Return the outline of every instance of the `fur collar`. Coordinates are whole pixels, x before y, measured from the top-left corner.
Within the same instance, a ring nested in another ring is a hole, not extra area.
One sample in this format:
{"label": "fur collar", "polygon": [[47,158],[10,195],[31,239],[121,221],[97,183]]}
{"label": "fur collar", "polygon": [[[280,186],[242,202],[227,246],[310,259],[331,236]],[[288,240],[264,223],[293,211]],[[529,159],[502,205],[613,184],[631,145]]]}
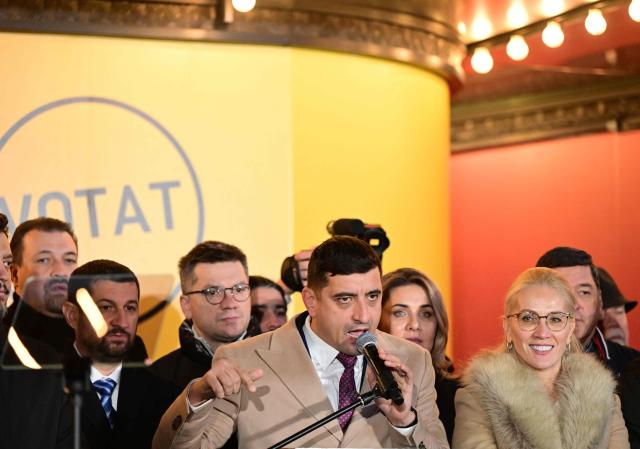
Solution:
{"label": "fur collar", "polygon": [[606,369],[592,356],[581,353],[571,353],[564,358],[556,384],[557,401],[554,403],[545,390],[534,370],[520,362],[511,352],[500,351],[482,354],[473,361],[466,372],[464,382],[479,400],[493,429],[498,449],[598,449],[607,444],[614,397],[615,382]]}

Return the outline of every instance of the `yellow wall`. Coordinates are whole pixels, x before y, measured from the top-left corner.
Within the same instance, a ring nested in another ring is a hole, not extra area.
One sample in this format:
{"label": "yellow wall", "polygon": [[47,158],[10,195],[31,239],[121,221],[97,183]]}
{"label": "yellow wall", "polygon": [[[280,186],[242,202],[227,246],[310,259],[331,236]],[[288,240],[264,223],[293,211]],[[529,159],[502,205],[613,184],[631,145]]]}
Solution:
{"label": "yellow wall", "polygon": [[[436,75],[406,65],[364,57],[292,48],[89,37],[0,33],[0,54],[12,67],[0,73],[0,137],[11,135],[0,147],[1,198],[17,222],[26,197],[32,198],[27,218],[37,216],[38,203],[47,193],[66,197],[80,242],[80,263],[103,256],[125,263],[142,276],[147,309],[175,286],[177,260],[196,243],[199,215],[195,183],[173,144],[150,122],[120,107],[91,101],[66,104],[32,116],[11,134],[11,127],[38,108],[61,99],[90,96],[116,101],[144,112],[168,131],[187,155],[203,195],[204,239],[217,239],[236,244],[248,254],[251,272],[276,278],[282,259],[296,249],[316,244],[328,237],[324,227],[329,220],[348,216],[382,224],[393,242],[383,261],[386,270],[410,265],[428,271],[449,298],[448,173],[449,100],[447,84]],[[160,343],[149,348],[157,357],[176,346],[180,312],[175,301],[167,314],[142,325],[141,332],[147,341],[158,338]],[[104,188],[106,193],[96,197],[98,236],[92,233],[87,198],[75,193],[86,188]],[[139,220],[118,226],[118,216],[136,217],[130,200],[121,211],[126,185],[133,193],[148,225],[146,232]],[[148,188],[152,182],[179,182],[171,191],[172,228],[167,226],[166,209],[160,190]],[[54,199],[46,207],[47,214],[64,218],[64,208]]]}
{"label": "yellow wall", "polygon": [[428,273],[441,288],[445,297],[450,299],[448,194],[449,122],[449,94],[446,82],[434,74],[406,65],[364,57],[307,50],[295,50],[293,57],[293,108],[294,244],[296,248],[309,247],[326,238],[325,226],[328,221],[339,218],[359,218],[368,223],[377,223],[383,226],[392,241],[384,256],[383,270],[389,271],[402,267],[416,267]]}

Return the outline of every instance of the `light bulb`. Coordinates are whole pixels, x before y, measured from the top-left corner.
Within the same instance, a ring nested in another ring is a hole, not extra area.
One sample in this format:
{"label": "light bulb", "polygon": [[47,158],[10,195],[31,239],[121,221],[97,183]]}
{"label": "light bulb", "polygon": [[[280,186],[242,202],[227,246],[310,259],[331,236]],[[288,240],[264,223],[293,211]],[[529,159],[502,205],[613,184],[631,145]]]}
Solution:
{"label": "light bulb", "polygon": [[523,36],[519,35],[512,35],[507,45],[506,50],[507,53],[510,58],[516,61],[522,61],[528,56],[529,52],[529,48]]}
{"label": "light bulb", "polygon": [[605,19],[600,9],[590,9],[587,17],[585,21],[585,27],[587,31],[591,34],[595,36],[603,34],[607,28],[607,24]]}
{"label": "light bulb", "polygon": [[255,6],[256,2],[256,0],[232,0],[232,6],[239,12],[243,12],[243,13],[251,11]]}
{"label": "light bulb", "polygon": [[492,34],[493,30],[492,24],[484,15],[480,15],[474,19],[471,25],[471,37],[475,40],[480,40],[484,39],[488,37]]}
{"label": "light bulb", "polygon": [[564,40],[564,34],[561,27],[559,23],[550,20],[545,28],[542,33],[542,39],[545,44],[546,45],[551,48],[558,48],[563,44]]}
{"label": "light bulb", "polygon": [[478,47],[474,52],[471,58],[471,65],[475,72],[482,74],[485,74],[491,71],[493,67],[493,59],[488,49],[484,47]]}
{"label": "light bulb", "polygon": [[542,5],[542,13],[547,17],[552,17],[560,14],[564,12],[565,8],[564,0],[543,0]]}
{"label": "light bulb", "polygon": [[529,20],[528,13],[526,9],[520,0],[515,0],[509,8],[507,12],[507,22],[511,28],[519,28],[525,26]]}
{"label": "light bulb", "polygon": [[632,20],[636,22],[640,22],[640,0],[632,0],[629,6],[628,11],[629,15]]}

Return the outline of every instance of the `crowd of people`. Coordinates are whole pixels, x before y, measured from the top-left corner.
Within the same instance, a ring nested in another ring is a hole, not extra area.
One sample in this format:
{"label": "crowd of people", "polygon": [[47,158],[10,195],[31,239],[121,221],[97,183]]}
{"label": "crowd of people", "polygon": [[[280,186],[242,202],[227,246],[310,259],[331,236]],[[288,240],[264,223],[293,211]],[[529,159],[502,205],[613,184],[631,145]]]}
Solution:
{"label": "crowd of people", "polygon": [[[185,319],[177,329],[180,347],[145,367],[148,356],[144,342],[138,335],[140,287],[137,275],[120,262],[98,259],[78,266],[78,240],[68,223],[46,216],[21,223],[9,238],[6,217],[0,213],[0,304],[2,357],[0,371],[0,448],[198,448],[264,448],[274,446],[291,434],[358,400],[379,383],[376,364],[363,356],[357,344],[362,334],[373,333],[381,362],[393,376],[402,398],[380,398],[351,410],[292,442],[288,447],[368,447],[556,449],[640,448],[640,352],[628,346],[627,314],[638,304],[625,298],[608,271],[596,266],[587,251],[566,247],[552,248],[518,277],[506,294],[503,319],[504,341],[497,347],[481,352],[461,373],[447,356],[448,318],[445,303],[437,285],[421,271],[407,267],[383,274],[379,257],[367,242],[348,236],[336,236],[291,257],[306,311],[287,320],[287,306],[292,283],[249,274],[247,257],[238,246],[207,240],[190,249],[178,262],[181,291],[179,302]],[[64,370],[28,369],[11,336],[16,334],[32,359],[41,366],[64,366]],[[100,333],[82,299],[86,291],[107,325]],[[80,432],[74,432],[74,407],[80,406]]]}

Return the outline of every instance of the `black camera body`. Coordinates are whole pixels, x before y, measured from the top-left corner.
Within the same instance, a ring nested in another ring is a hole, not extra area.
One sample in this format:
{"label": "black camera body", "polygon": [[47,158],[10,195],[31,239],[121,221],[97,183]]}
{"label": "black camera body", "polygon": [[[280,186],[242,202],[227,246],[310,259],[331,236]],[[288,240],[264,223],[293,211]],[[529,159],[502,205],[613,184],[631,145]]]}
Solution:
{"label": "black camera body", "polygon": [[373,224],[365,224],[361,219],[352,219],[345,218],[332,221],[327,224],[327,230],[332,236],[341,235],[345,235],[358,238],[368,243],[374,250],[382,261],[383,252],[390,246],[390,241],[386,234],[385,230],[379,225]]}
{"label": "black camera body", "polygon": [[[360,219],[353,219],[344,218],[332,221],[327,224],[327,230],[332,236],[341,235],[345,235],[355,237],[368,243],[374,250],[381,261],[383,253],[390,245],[390,241],[385,231],[380,225],[366,224]],[[304,287],[299,265],[294,256],[288,256],[283,262],[281,268],[281,279],[290,290],[300,292]]]}

